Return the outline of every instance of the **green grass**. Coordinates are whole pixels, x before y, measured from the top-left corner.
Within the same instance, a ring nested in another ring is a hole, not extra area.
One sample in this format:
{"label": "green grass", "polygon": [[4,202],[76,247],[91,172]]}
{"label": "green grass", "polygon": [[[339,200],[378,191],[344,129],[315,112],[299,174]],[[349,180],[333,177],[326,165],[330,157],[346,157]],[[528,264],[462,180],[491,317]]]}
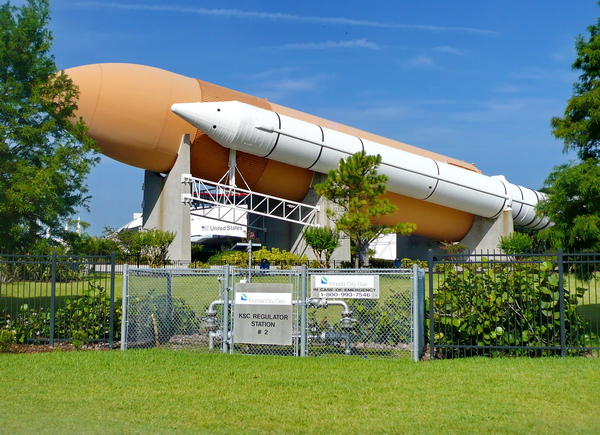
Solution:
{"label": "green grass", "polygon": [[346,357],[304,358],[229,355],[150,350],[121,352],[80,352],[37,354],[0,354],[0,433],[123,433],[275,434],[288,433],[342,434],[417,433],[600,433],[598,414],[600,399],[600,360],[583,358],[507,359],[467,359],[415,363],[402,360],[377,360]]}

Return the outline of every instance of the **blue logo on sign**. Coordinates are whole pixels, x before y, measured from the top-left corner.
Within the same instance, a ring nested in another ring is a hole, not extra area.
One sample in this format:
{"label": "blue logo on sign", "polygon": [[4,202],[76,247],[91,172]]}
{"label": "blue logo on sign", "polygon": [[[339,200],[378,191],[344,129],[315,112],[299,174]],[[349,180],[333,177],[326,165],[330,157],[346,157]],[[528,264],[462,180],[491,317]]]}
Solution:
{"label": "blue logo on sign", "polygon": [[247,301],[247,295],[243,293],[241,295],[241,301]]}
{"label": "blue logo on sign", "polygon": [[328,283],[328,281],[326,277],[321,277],[321,284],[327,285]]}

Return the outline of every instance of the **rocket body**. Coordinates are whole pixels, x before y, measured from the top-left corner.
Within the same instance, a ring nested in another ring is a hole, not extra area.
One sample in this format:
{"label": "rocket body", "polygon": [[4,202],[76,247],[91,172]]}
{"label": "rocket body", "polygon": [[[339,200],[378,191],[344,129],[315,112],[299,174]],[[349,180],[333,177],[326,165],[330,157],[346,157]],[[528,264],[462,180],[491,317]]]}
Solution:
{"label": "rocket body", "polygon": [[[547,219],[535,216],[535,206],[541,194],[520,186],[513,185],[500,177],[489,177],[479,173],[469,171],[426,157],[416,155],[399,149],[395,149],[373,141],[343,133],[311,123],[236,101],[222,102],[174,104],[171,110],[196,127],[222,146],[321,173],[327,173],[336,167],[341,159],[362,150],[371,155],[382,155],[382,162],[378,170],[389,178],[387,188],[391,192],[493,219],[510,206],[515,224],[535,228],[547,225]],[[530,198],[522,198],[522,191],[530,192]]]}
{"label": "rocket body", "polygon": [[417,224],[416,234],[440,240],[457,241],[463,238],[470,229],[475,215],[494,217],[508,207],[512,207],[515,224],[535,228],[543,227],[548,221],[535,217],[535,205],[543,194],[507,182],[502,177],[487,177],[470,164],[287,108],[238,92],[155,68],[126,64],[99,64],[75,68],[65,71],[80,88],[79,113],[89,126],[89,133],[105,155],[127,164],[156,172],[167,173],[174,164],[182,134],[191,134],[191,172],[193,176],[218,182],[228,169],[229,149],[237,149],[237,166],[251,190],[300,202],[308,192],[315,172],[326,173],[337,166],[340,159],[363,149],[369,154],[382,154],[382,164],[378,170],[389,177],[387,198],[398,207],[398,213],[380,218],[380,223],[412,222]]}

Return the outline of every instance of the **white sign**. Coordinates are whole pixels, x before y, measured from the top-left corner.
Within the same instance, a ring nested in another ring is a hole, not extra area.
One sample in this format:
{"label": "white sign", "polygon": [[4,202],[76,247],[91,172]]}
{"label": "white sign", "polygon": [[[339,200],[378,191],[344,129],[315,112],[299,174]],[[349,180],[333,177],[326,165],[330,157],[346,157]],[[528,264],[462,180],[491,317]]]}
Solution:
{"label": "white sign", "polygon": [[193,243],[204,238],[219,237],[232,237],[245,238],[247,235],[247,214],[244,210],[241,215],[236,218],[236,223],[232,223],[216,220],[227,211],[223,207],[216,206],[201,212],[197,210],[191,212],[191,234]]}
{"label": "white sign", "polygon": [[318,298],[338,298],[361,299],[379,299],[379,275],[312,275],[312,292],[311,297]]}
{"label": "white sign", "polygon": [[292,284],[237,283],[235,289],[233,318],[234,316],[234,343],[277,345],[292,345]]}
{"label": "white sign", "polygon": [[266,305],[292,305],[292,298],[291,293],[282,293],[242,292],[235,292],[235,304]]}

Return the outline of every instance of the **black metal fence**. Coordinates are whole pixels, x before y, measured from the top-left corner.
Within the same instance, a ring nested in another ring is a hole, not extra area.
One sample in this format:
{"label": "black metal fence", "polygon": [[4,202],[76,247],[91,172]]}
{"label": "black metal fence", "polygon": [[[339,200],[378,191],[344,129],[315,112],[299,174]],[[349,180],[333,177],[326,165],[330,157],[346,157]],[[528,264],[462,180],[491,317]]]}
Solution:
{"label": "black metal fence", "polygon": [[564,253],[509,256],[493,252],[460,255],[436,255],[430,252],[429,265],[429,299],[426,325],[428,336],[430,357],[447,358],[482,355],[486,356],[519,355],[528,356],[571,355],[600,356],[600,297],[598,276],[600,265],[600,254],[585,253],[571,254]]}
{"label": "black metal fence", "polygon": [[115,332],[120,331],[119,318],[120,306],[115,307],[115,270],[116,258],[115,254],[100,256],[67,256],[54,253],[50,255],[28,255],[0,254],[0,328],[14,331],[17,342],[25,344],[46,343],[53,345],[56,341],[71,340],[74,331],[81,331],[88,342],[109,342],[111,346],[116,338]]}

